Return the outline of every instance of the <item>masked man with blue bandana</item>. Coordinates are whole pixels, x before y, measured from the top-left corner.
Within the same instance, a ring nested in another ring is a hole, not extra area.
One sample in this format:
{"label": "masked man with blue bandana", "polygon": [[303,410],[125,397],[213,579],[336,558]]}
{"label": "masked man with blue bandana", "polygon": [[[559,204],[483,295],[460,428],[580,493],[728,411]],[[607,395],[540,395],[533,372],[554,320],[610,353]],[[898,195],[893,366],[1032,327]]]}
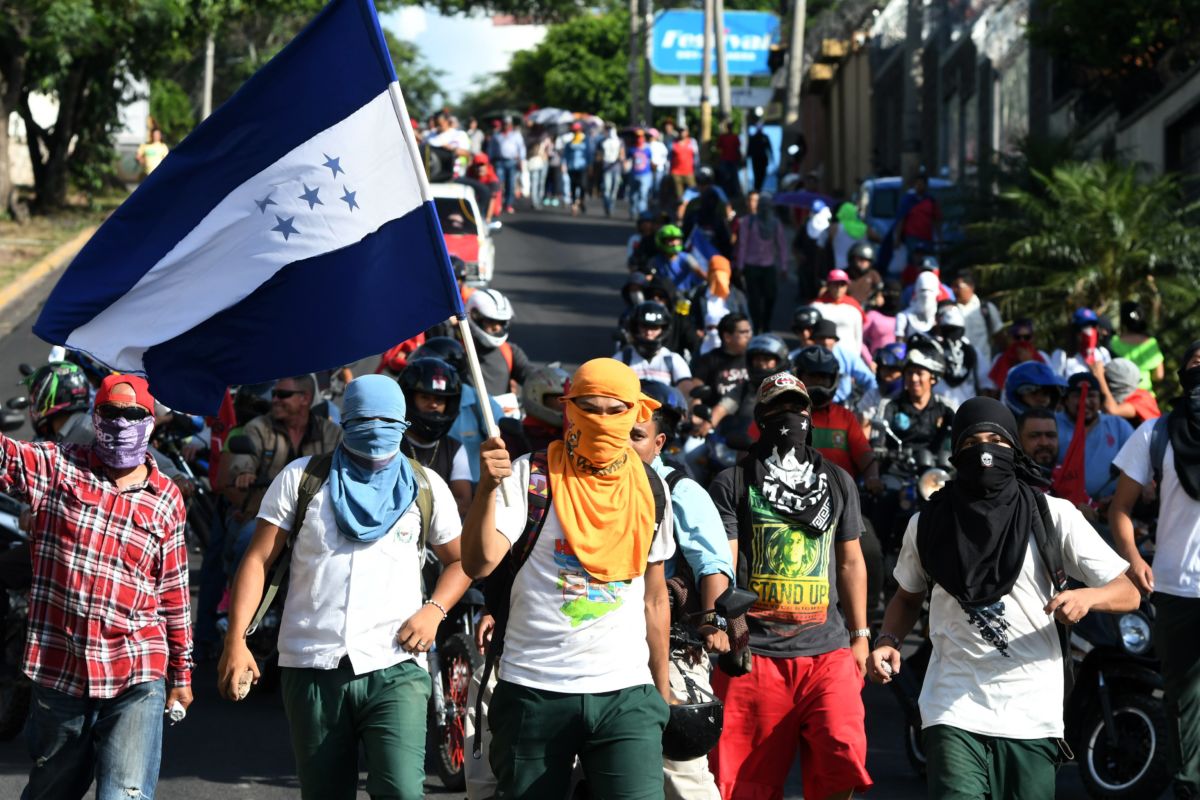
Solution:
{"label": "masked man with blue bandana", "polygon": [[268,570],[283,552],[297,518],[302,521],[291,545],[289,586],[279,634],[281,685],[304,800],[353,800],[357,793],[359,741],[367,754],[367,791],[374,798],[422,798],[423,794],[427,702],[432,688],[424,661],[442,620],[470,584],[460,566],[460,523],[454,498],[445,482],[432,471],[423,474],[432,498],[430,519],[425,522],[429,544],[445,567],[429,599],[422,604],[420,535],[422,530],[418,474],[399,450],[407,422],[404,396],[398,384],[384,375],[366,375],[348,384],[342,411],[343,440],[332,456],[327,479],[304,510],[296,508],[309,457],[293,461],[274,479],[260,507],[257,530],[235,578],[231,599],[229,632],[218,674],[222,694],[240,700],[239,682],[248,671],[256,681],[260,672],[243,638],[264,590]]}

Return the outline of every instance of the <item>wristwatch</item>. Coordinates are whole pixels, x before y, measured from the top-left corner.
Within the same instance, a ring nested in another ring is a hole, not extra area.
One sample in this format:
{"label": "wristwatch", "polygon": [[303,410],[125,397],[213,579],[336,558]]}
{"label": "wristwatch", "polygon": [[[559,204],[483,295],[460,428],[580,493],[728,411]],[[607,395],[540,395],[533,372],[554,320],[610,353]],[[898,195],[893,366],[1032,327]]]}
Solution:
{"label": "wristwatch", "polygon": [[725,618],[715,611],[711,611],[701,617],[700,622],[700,626],[711,626],[722,632],[727,632],[728,624]]}
{"label": "wristwatch", "polygon": [[870,629],[863,629],[849,630],[849,638],[852,640],[860,638],[871,639],[871,633]]}

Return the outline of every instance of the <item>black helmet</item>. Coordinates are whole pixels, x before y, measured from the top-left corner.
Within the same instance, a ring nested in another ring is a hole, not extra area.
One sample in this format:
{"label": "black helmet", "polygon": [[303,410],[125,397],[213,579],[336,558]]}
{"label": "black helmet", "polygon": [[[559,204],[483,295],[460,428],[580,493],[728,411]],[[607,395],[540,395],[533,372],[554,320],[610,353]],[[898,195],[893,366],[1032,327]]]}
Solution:
{"label": "black helmet", "polygon": [[438,358],[448,363],[458,374],[462,380],[469,381],[469,377],[466,354],[462,344],[449,336],[430,337],[410,355],[409,362],[419,358]]}
{"label": "black helmet", "polygon": [[655,415],[661,415],[663,424],[659,432],[666,434],[668,443],[674,440],[678,433],[680,424],[688,415],[687,403],[683,395],[678,389],[656,380],[642,379],[640,383],[642,393],[660,403],[660,409],[656,410]]}
{"label": "black helmet", "polygon": [[243,426],[254,418],[268,413],[271,408],[271,392],[274,385],[271,381],[262,383],[244,384],[238,386],[233,398],[234,408],[237,426]]}
{"label": "black helmet", "polygon": [[451,254],[449,258],[455,278],[459,281],[464,281],[468,278],[466,262],[458,256]]}
{"label": "black helmet", "polygon": [[823,317],[819,310],[815,306],[809,305],[797,306],[793,314],[792,329],[796,331],[804,329],[812,329]]}
{"label": "black helmet", "polygon": [[702,166],[696,170],[695,178],[698,185],[703,187],[715,183],[715,174],[712,168],[708,166]]}
{"label": "black helmet", "polygon": [[876,249],[872,243],[868,241],[859,241],[852,245],[848,252],[848,264],[851,266],[857,266],[857,260],[864,259],[874,264],[876,256]]}
{"label": "black helmet", "polygon": [[[764,378],[788,368],[787,357],[787,348],[783,341],[773,334],[761,334],[752,338],[748,345],[746,353],[746,359],[749,370],[749,381],[753,387],[758,387]],[[776,366],[764,369],[755,369],[752,365],[752,357],[756,354],[767,354],[777,358]]]}
{"label": "black helmet", "polygon": [[53,416],[88,410],[90,402],[90,384],[82,369],[75,363],[61,361],[47,364],[41,367],[26,379],[29,402],[28,408],[31,424],[37,434],[45,438],[50,438],[53,432],[49,423]]}
{"label": "black helmet", "polygon": [[[414,431],[423,438],[431,441],[440,439],[449,431],[457,418],[461,402],[462,383],[458,373],[447,361],[433,357],[411,358],[397,380],[404,394],[407,406],[406,416]],[[445,410],[440,413],[421,412],[417,407],[414,394],[418,392],[445,398],[446,402]]]}
{"label": "black helmet", "polygon": [[690,761],[705,756],[716,746],[723,728],[723,705],[715,696],[707,700],[699,697],[700,702],[691,702],[670,706],[670,717],[663,734],[662,747],[663,757],[674,761]]}
{"label": "black helmet", "polygon": [[833,399],[840,371],[840,364],[831,352],[820,346],[810,344],[797,352],[792,361],[793,372],[803,380],[805,375],[832,376],[832,384],[828,387],[809,383],[805,384],[814,408],[823,408]]}
{"label": "black helmet", "polygon": [[[665,343],[666,335],[672,319],[670,311],[663,304],[652,301],[646,301],[637,305],[628,319],[628,331],[634,347],[641,356],[648,360],[653,358]],[[643,326],[658,327],[663,329],[659,336],[651,339],[642,336],[640,330]]]}
{"label": "black helmet", "polygon": [[907,352],[903,366],[907,368],[913,366],[927,369],[935,378],[941,376],[946,372],[944,350],[939,342],[931,336],[921,333],[917,333],[910,336],[906,342]]}

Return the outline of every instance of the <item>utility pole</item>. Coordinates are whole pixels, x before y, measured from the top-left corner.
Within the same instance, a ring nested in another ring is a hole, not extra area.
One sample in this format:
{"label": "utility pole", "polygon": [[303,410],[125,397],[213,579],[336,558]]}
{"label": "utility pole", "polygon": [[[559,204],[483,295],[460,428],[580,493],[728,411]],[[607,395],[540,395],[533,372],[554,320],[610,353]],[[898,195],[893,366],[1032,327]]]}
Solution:
{"label": "utility pole", "polygon": [[215,36],[211,27],[206,38],[203,84],[202,111],[202,119],[208,118],[212,112],[215,50]]}
{"label": "utility pole", "polygon": [[643,98],[642,103],[645,110],[646,121],[650,126],[654,126],[654,110],[649,98],[653,79],[651,63],[654,35],[653,30],[654,0],[641,0],[643,8],[642,34],[644,39],[643,62]]}
{"label": "utility pole", "polygon": [[700,109],[701,123],[700,140],[702,161],[707,159],[708,146],[711,140],[712,114],[711,102],[712,90],[712,80],[711,57],[713,42],[713,32],[714,0],[704,0],[703,51],[701,69],[701,88]]}
{"label": "utility pole", "polygon": [[726,55],[724,16],[724,0],[714,0],[714,15],[713,23],[716,46],[717,73],[720,113],[723,120],[731,119],[732,114],[731,91]]}
{"label": "utility pole", "polygon": [[640,124],[641,116],[641,102],[642,92],[640,84],[639,12],[639,0],[629,0],[629,13],[630,21],[628,73],[629,83],[630,123],[635,126]]}
{"label": "utility pole", "polygon": [[787,77],[784,113],[783,149],[785,153],[787,148],[798,140],[801,133],[801,124],[800,103],[803,78],[806,0],[792,0],[792,27],[787,59]]}

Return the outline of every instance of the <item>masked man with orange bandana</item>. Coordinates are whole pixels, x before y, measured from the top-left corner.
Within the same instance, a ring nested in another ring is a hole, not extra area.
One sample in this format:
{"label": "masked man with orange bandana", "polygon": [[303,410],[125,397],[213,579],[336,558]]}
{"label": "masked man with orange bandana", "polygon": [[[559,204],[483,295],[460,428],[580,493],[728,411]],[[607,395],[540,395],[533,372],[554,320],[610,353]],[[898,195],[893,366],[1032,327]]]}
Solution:
{"label": "masked man with orange bandana", "polygon": [[531,468],[539,453],[512,461],[499,438],[482,447],[479,489],[463,526],[463,565],[470,577],[482,578],[494,571],[526,528],[529,496],[539,488],[551,498],[532,549],[513,579],[510,609],[498,677],[488,715],[492,738],[489,759],[497,780],[497,797],[516,800],[566,797],[576,756],[580,761],[595,796],[639,800],[663,797],[661,737],[667,721],[669,605],[663,567],[675,551],[670,513],[657,525],[652,479],[629,442],[634,423],[648,420],[658,403],[642,395],[635,372],[614,359],[592,359],[577,370],[563,397],[565,424],[563,441],[553,442],[544,456],[546,476]]}

